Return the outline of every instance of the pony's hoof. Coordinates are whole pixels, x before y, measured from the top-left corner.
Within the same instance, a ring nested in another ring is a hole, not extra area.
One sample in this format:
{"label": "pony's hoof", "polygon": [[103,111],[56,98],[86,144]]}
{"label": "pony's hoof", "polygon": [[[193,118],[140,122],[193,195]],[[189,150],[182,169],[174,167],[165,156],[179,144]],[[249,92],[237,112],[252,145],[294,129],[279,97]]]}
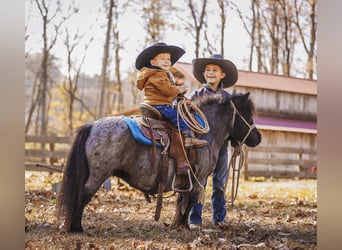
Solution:
{"label": "pony's hoof", "polygon": [[182,224],[181,224],[179,225],[178,225],[176,230],[179,231],[183,231],[185,228],[186,230],[186,226]]}
{"label": "pony's hoof", "polygon": [[77,227],[71,227],[69,231],[69,232],[74,233],[83,233],[84,231],[82,227],[83,226],[79,226]]}

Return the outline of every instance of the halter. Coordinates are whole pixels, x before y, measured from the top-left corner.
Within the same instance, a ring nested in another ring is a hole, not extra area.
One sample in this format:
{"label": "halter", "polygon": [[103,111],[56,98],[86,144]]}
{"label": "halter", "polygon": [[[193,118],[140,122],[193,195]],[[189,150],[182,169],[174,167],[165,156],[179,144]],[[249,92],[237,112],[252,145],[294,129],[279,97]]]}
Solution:
{"label": "halter", "polygon": [[240,113],[233,102],[231,101],[230,101],[234,110],[233,115],[232,124],[234,129],[234,127],[236,114],[239,115],[239,116],[242,120],[247,126],[248,127],[248,131],[247,133],[241,142],[238,140],[236,141],[240,144],[238,145],[243,145],[253,129],[256,128],[254,122],[251,126],[246,120]]}
{"label": "halter", "polygon": [[[238,147],[234,147],[234,151],[232,156],[230,160],[228,170],[231,166],[233,175],[232,178],[232,182],[231,199],[226,201],[232,204],[233,207],[233,202],[235,201],[238,191],[240,175],[240,171],[243,165],[244,160],[245,160],[244,156],[245,156],[243,151],[242,149],[242,145],[243,145],[253,129],[256,128],[254,122],[251,126],[237,109],[235,105],[232,101],[230,101],[232,105],[234,111],[233,114],[232,125],[234,130],[235,118],[236,120],[236,114],[238,115],[247,126],[248,127],[248,131],[247,133],[241,142],[240,141],[235,139],[238,143]],[[240,156],[239,162],[237,168],[236,167],[236,160],[237,156]],[[227,178],[225,186],[225,194],[227,189],[228,178]],[[236,172],[237,172],[237,176],[235,177]],[[236,180],[236,185],[235,182],[235,178]]]}

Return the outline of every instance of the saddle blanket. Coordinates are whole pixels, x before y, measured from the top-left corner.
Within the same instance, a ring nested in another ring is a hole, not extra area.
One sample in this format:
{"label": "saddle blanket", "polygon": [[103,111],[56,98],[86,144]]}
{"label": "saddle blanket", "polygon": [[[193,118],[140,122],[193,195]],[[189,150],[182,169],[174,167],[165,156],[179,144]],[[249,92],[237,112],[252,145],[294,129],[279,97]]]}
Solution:
{"label": "saddle blanket", "polygon": [[[149,139],[144,136],[139,127],[137,123],[134,119],[125,116],[121,116],[121,118],[125,121],[129,128],[134,138],[139,142],[143,143],[143,144],[152,146],[152,140]],[[157,148],[158,147],[162,147],[163,146],[159,143],[156,143]]]}

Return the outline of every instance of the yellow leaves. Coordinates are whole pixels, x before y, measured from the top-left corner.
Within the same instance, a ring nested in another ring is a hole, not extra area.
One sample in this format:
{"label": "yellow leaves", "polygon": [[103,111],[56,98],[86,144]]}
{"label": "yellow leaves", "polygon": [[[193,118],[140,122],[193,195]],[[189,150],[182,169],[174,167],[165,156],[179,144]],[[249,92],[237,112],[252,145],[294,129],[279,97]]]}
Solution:
{"label": "yellow leaves", "polygon": [[[142,193],[130,187],[123,187],[112,180],[112,188],[109,192],[101,188],[86,207],[83,218],[84,234],[74,234],[62,233],[56,217],[55,194],[51,192],[51,187],[45,179],[50,176],[37,173],[25,173],[25,248],[30,249],[143,249],[151,250],[156,249],[289,249],[316,249],[317,223],[317,210],[314,205],[316,201],[316,185],[312,182],[306,182],[296,183],[292,181],[275,183],[271,182],[256,183],[242,181],[236,203],[233,207],[227,204],[227,214],[226,221],[229,225],[229,230],[222,230],[212,224],[211,202],[209,198],[205,200],[202,219],[203,223],[201,229],[197,230],[183,229],[179,231],[170,229],[175,209],[176,195],[164,200],[160,219],[157,223],[153,219],[156,203],[155,198],[151,197],[152,203],[147,203]],[[206,191],[210,198],[211,188],[208,184]],[[238,206],[241,202],[244,206]]]}
{"label": "yellow leaves", "polygon": [[[55,134],[60,135],[64,135],[69,134],[70,118],[69,119],[70,109],[70,95],[66,91],[61,82],[51,89],[51,93],[49,110],[48,114],[49,120],[49,131]],[[88,112],[81,108],[81,104],[75,99],[73,104],[72,115],[72,119],[73,129],[74,129],[92,120],[91,116]]]}
{"label": "yellow leaves", "polygon": [[258,198],[258,194],[254,193],[252,195],[251,193],[248,197],[251,199],[257,199]]}

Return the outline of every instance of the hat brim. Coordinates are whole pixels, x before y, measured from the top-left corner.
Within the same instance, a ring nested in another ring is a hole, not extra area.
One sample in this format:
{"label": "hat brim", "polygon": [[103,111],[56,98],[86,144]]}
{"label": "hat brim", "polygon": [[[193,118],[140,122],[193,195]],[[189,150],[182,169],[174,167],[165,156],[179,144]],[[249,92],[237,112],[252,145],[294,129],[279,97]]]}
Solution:
{"label": "hat brim", "polygon": [[157,54],[164,53],[169,53],[171,56],[171,65],[174,65],[180,58],[185,52],[182,48],[176,46],[170,45],[154,45],[147,48],[140,53],[137,58],[135,64],[136,69],[140,70],[142,68],[151,66],[150,64],[150,60],[154,58]]}
{"label": "hat brim", "polygon": [[236,67],[234,63],[233,63],[229,60],[225,59],[203,58],[198,58],[193,60],[192,65],[193,63],[193,74],[196,79],[201,83],[206,83],[206,81],[203,74],[205,69],[206,65],[210,64],[214,64],[219,66],[226,75],[221,81],[223,85],[224,88],[227,88],[233,85],[237,82],[238,78],[238,72]]}

